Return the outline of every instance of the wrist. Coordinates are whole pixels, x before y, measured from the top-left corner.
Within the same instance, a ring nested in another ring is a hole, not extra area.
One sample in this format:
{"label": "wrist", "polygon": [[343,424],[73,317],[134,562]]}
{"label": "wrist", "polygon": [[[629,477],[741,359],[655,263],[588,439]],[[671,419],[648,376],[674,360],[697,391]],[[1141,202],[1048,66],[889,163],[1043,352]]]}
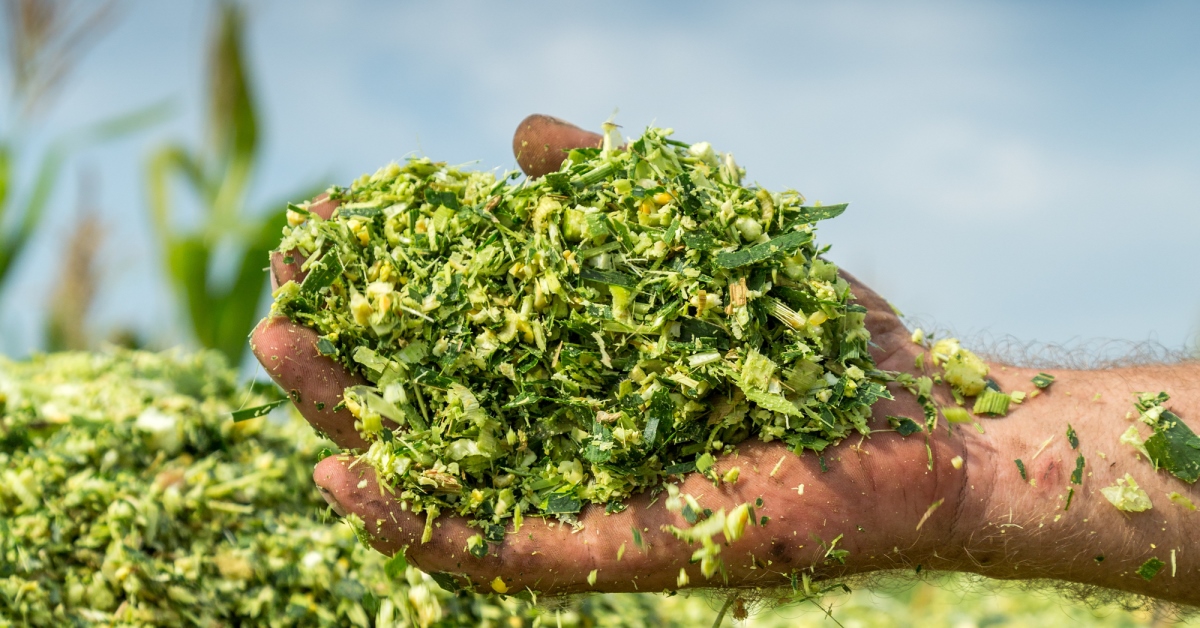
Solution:
{"label": "wrist", "polygon": [[[984,432],[967,439],[968,459],[972,460],[967,482],[970,487],[979,489],[968,520],[963,522],[964,551],[971,558],[963,570],[1000,579],[1065,578],[1060,555],[1065,530],[1084,522],[1092,495],[1100,497],[1094,471],[1113,449],[1092,425],[1091,415],[1114,412],[1115,408],[1083,407],[1078,403],[1091,372],[1054,370],[1055,382],[1047,389],[1038,389],[1031,380],[1042,371],[991,363],[989,376],[1007,393],[1024,392],[1025,401],[1011,405],[1006,417],[978,419]],[[1078,485],[1072,481],[1077,457],[1086,452],[1083,476]],[[1078,449],[1073,448],[1067,434],[1068,426],[1084,430]],[[1084,480],[1090,493],[1084,494]]]}
{"label": "wrist", "polygon": [[[934,434],[918,433],[906,436],[887,430],[886,415],[905,416],[920,420],[922,408],[908,392],[893,389],[896,399],[881,401],[873,408],[876,430],[866,441],[854,437],[824,452],[826,472],[812,453],[805,453],[795,472],[782,481],[792,487],[805,482],[804,493],[789,492],[783,505],[784,512],[802,514],[789,518],[791,527],[781,529],[780,534],[801,538],[796,559],[803,566],[820,563],[820,556],[812,553],[817,536],[827,542],[841,534],[840,548],[848,550],[843,569],[827,564],[826,575],[902,569],[925,570],[962,570],[971,560],[964,550],[974,522],[983,516],[987,485],[971,486],[969,479],[972,461],[968,460],[968,446],[976,432],[968,426],[957,426],[947,432],[944,421]],[[791,462],[785,462],[784,471],[794,467]]]}
{"label": "wrist", "polygon": [[[1172,549],[1180,560],[1191,543],[1188,532],[1197,522],[1192,513],[1168,501],[1167,494],[1175,490],[1195,500],[1198,488],[1157,470],[1133,448],[1120,442],[1121,433],[1137,423],[1132,392],[1167,389],[1172,395],[1173,409],[1195,427],[1198,413],[1195,407],[1200,372],[1194,364],[1089,371],[1049,370],[1057,379],[1049,389],[1013,408],[1006,418],[982,421],[987,433],[968,440],[969,484],[988,487],[985,500],[974,509],[964,547],[971,560],[966,569],[986,576],[1007,579],[1052,578],[1148,595],[1196,605],[1196,571],[1180,563],[1174,572],[1171,566]],[[1100,492],[1129,473],[1153,501],[1153,508],[1145,512],[1121,512]],[[1004,391],[1031,390],[1035,370],[994,365],[991,374]],[[1149,580],[1137,574],[1139,568],[1153,557],[1167,564],[1165,572]],[[1077,438],[1078,448],[1067,438],[1068,426]],[[1074,476],[1079,459],[1083,460],[1082,472]]]}

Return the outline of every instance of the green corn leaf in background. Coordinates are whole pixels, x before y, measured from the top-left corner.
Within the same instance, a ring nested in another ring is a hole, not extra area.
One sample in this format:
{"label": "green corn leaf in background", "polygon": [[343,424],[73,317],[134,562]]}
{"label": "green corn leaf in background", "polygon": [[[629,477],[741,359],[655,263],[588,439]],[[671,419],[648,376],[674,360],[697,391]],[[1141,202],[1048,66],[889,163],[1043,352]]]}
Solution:
{"label": "green corn leaf in background", "polygon": [[[5,24],[9,50],[6,60],[13,82],[9,97],[16,115],[0,137],[0,295],[14,266],[44,218],[65,166],[73,156],[90,147],[131,135],[163,120],[171,114],[170,103],[161,103],[99,121],[72,132],[58,136],[42,151],[34,152],[26,139],[34,130],[34,117],[50,109],[51,101],[88,45],[95,41],[111,23],[113,1],[82,5],[61,0],[27,0],[7,3]],[[38,162],[32,178],[26,186],[18,178],[19,166],[27,160]]]}
{"label": "green corn leaf in background", "polygon": [[[269,251],[276,245],[285,222],[286,200],[270,204],[268,211],[250,212],[243,211],[259,153],[258,118],[243,50],[245,19],[242,7],[232,1],[217,4],[217,18],[208,53],[207,145],[199,150],[172,143],[153,152],[146,165],[147,189],[152,222],[163,253],[167,275],[180,300],[196,341],[203,347],[217,349],[236,365],[247,347],[246,338],[255,321],[266,275]],[[176,224],[179,206],[171,195],[173,184],[181,183],[202,207],[201,227],[181,231]],[[214,258],[219,247],[224,255],[230,243],[237,260],[229,278],[214,273]],[[310,197],[320,191],[320,186],[309,186],[283,198]]]}
{"label": "green corn leaf in background", "polygon": [[165,119],[172,113],[172,105],[164,102],[99,122],[57,139],[42,156],[31,188],[18,207],[10,208],[8,201],[13,199],[9,195],[13,164],[10,147],[0,148],[0,222],[9,208],[15,210],[16,226],[0,232],[0,282],[5,277],[12,264],[24,249],[43,217],[66,163],[71,156],[89,147],[133,134]]}

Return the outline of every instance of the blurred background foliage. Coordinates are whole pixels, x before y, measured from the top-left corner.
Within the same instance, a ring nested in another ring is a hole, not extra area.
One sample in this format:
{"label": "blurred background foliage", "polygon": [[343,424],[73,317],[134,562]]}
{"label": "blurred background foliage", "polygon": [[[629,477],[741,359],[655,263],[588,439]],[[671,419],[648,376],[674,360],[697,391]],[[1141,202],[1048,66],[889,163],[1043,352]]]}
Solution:
{"label": "blurred background foliage", "polygon": [[[46,216],[46,210],[61,183],[63,171],[70,158],[87,147],[136,133],[170,115],[169,105],[163,103],[95,122],[79,129],[56,135],[46,148],[35,152],[25,142],[53,102],[87,48],[108,29],[117,14],[114,1],[83,2],[76,0],[5,0],[4,17],[8,67],[11,78],[9,116],[0,132],[0,299],[15,263]],[[87,344],[78,332],[65,331],[69,327],[79,327],[87,307],[78,312],[67,306],[56,311],[47,328],[47,344],[51,349]],[[94,291],[90,283],[62,295],[62,303],[85,295],[88,302]],[[96,235],[95,220],[84,218],[75,232]],[[32,165],[32,175],[21,178],[27,162]],[[77,263],[85,260],[76,255],[71,261]],[[80,237],[89,248],[91,238]]]}
{"label": "blurred background foliage", "polygon": [[[206,54],[204,141],[196,147],[176,140],[157,147],[146,158],[144,177],[149,222],[160,247],[165,274],[191,339],[198,347],[215,349],[237,365],[246,353],[248,333],[263,311],[268,253],[278,241],[288,201],[309,198],[324,188],[323,182],[302,186],[254,211],[245,209],[261,152],[258,114],[245,49],[246,7],[232,0],[213,2],[213,18]],[[114,1],[94,2],[75,0],[4,0],[8,61],[12,79],[10,117],[0,139],[0,299],[16,263],[39,228],[52,228],[65,243],[57,278],[48,272],[45,281],[55,281],[43,345],[50,350],[87,348],[98,345],[88,332],[87,317],[101,278],[96,258],[106,230],[89,205],[90,186],[81,184],[79,209],[67,225],[46,225],[47,209],[63,184],[63,172],[71,159],[91,146],[132,135],[171,116],[175,108],[170,102],[158,103],[58,135],[40,152],[24,150],[23,141],[51,105],[89,45],[104,35],[125,9]],[[127,332],[106,339],[136,345],[145,341],[137,332]],[[24,161],[36,164],[33,173],[21,180]]]}
{"label": "blurred background foliage", "polygon": [[[315,181],[253,211],[247,208],[262,150],[254,74],[245,43],[247,15],[244,5],[225,0],[211,2],[211,27],[206,55],[204,140],[194,145],[179,140],[162,144],[146,156],[142,182],[149,210],[145,217],[155,235],[169,287],[193,345],[216,350],[235,367],[244,358],[248,333],[264,309],[267,254],[277,241],[284,219],[285,201],[311,197],[329,181]],[[11,79],[9,116],[0,132],[0,299],[4,299],[6,283],[38,229],[54,229],[64,246],[58,268],[38,269],[44,280],[55,285],[43,346],[52,349],[94,348],[101,343],[88,323],[90,308],[105,270],[95,260],[106,231],[90,201],[95,183],[82,174],[77,212],[69,224],[47,224],[47,208],[63,199],[64,173],[74,157],[91,146],[137,134],[173,114],[169,104],[155,104],[56,134],[46,146],[32,147],[25,140],[51,107],[83,55],[120,18],[125,7],[112,0],[4,0],[7,58]],[[830,598],[821,609],[815,605],[789,606],[750,616],[745,625],[779,626],[810,625],[879,626],[938,625],[971,626],[1049,626],[1078,623],[1120,626],[1165,625],[1173,619],[1165,610],[1125,611],[1113,606],[1090,608],[1055,596],[1008,589],[998,594],[989,584],[965,584],[962,578],[947,577],[928,582],[893,583]],[[702,595],[661,597],[643,594],[579,599],[549,613],[515,610],[476,598],[470,620],[485,625],[523,625],[537,616],[564,625],[696,625],[713,621],[720,603]],[[439,614],[428,623],[456,626],[461,618]],[[315,604],[342,604],[332,593]],[[455,608],[444,591],[436,593],[446,608]],[[136,333],[125,335],[128,345],[142,342]],[[378,566],[366,578],[380,578]]]}
{"label": "blurred background foliage", "polygon": [[[157,238],[163,249],[168,275],[182,304],[196,341],[203,347],[219,350],[233,364],[239,364],[247,346],[247,335],[259,316],[268,253],[277,244],[284,224],[287,201],[312,197],[323,187],[318,184],[298,189],[257,212],[245,212],[246,199],[260,152],[258,117],[244,50],[245,11],[240,5],[228,0],[217,4],[215,22],[207,53],[207,144],[197,149],[173,142],[156,150],[147,161],[146,176],[150,210]],[[200,202],[203,214],[200,226],[190,229],[179,228],[176,207],[171,194],[173,181],[178,181]],[[219,255],[235,262],[227,265],[222,276]]]}

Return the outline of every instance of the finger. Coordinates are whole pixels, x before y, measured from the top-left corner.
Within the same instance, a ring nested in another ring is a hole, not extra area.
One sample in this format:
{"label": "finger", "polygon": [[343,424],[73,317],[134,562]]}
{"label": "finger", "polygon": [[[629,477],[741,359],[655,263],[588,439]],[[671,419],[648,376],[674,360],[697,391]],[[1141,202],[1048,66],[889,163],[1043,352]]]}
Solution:
{"label": "finger", "polygon": [[[518,532],[509,526],[503,543],[489,545],[488,554],[481,558],[469,554],[468,539],[482,530],[470,527],[464,520],[447,512],[436,518],[430,541],[421,543],[427,514],[414,514],[389,492],[380,489],[374,469],[347,456],[331,456],[317,465],[313,479],[336,510],[356,514],[363,521],[372,547],[388,555],[404,552],[408,560],[426,572],[454,574],[463,586],[473,585],[479,592],[493,592],[493,580],[499,575],[507,592],[515,592],[528,587],[541,592],[570,593],[592,589],[603,591],[661,590],[673,584],[680,567],[687,565],[692,549],[669,536],[660,529],[667,513],[661,507],[647,513],[645,499],[636,499],[624,513],[606,516],[602,507],[585,507],[578,517],[583,529],[528,516]],[[630,532],[633,527],[643,531],[644,547],[634,548]],[[617,570],[616,554],[621,543],[630,544]],[[587,584],[587,575],[594,569],[598,570],[595,585]],[[636,582],[629,573],[642,574]],[[681,517],[676,525],[686,525]]]}
{"label": "finger", "polygon": [[[307,272],[300,269],[302,259],[296,249],[286,252],[272,251],[271,256],[271,274],[272,290],[290,281],[302,282]],[[322,193],[313,199],[307,209],[323,219],[328,220],[336,208],[340,205],[340,201],[329,199],[327,193]]]}
{"label": "finger", "polygon": [[[339,455],[328,457],[317,464],[312,478],[325,498],[341,513],[353,513],[369,524],[367,530],[373,547],[383,553],[390,555],[421,544],[427,514],[410,512],[389,492],[379,487],[375,470],[370,465],[356,461],[352,456]],[[462,520],[449,516],[437,518],[435,531],[430,540],[421,547],[421,553],[410,553],[409,558],[427,572],[460,571],[455,563],[462,560],[467,539],[473,534]],[[416,555],[434,557],[429,560],[414,559]]]}
{"label": "finger", "polygon": [[908,345],[911,339],[908,331],[891,305],[887,300],[846,271],[839,269],[839,275],[850,283],[854,300],[868,309],[864,323],[871,336],[872,345],[870,351],[873,359],[882,367],[887,359],[896,354],[898,350]]}
{"label": "finger", "polygon": [[[462,585],[472,584],[487,593],[497,575],[510,593],[527,587],[550,594],[596,591],[613,592],[675,589],[681,568],[695,586],[712,586],[691,558],[694,547],[675,538],[664,526],[691,527],[682,514],[669,512],[661,499],[645,492],[630,499],[625,510],[609,515],[601,505],[585,506],[577,518],[579,527],[528,516],[519,531],[509,526],[503,542],[489,545],[487,554],[480,559],[467,552],[468,537],[483,532],[448,512],[436,518],[429,543],[421,543],[427,515],[413,513],[389,491],[380,489],[374,469],[348,456],[333,456],[319,463],[313,478],[335,510],[362,518],[372,546],[388,555],[403,551],[408,559],[426,572],[446,572],[458,576]],[[839,468],[825,474],[814,457],[792,457],[782,445],[751,442],[741,448],[738,455],[718,461],[719,472],[739,464],[747,480],[718,486],[699,474],[690,474],[679,488],[700,498],[704,507],[729,512],[739,504],[757,503],[757,513],[777,522],[769,527],[763,522],[747,525],[742,540],[722,551],[729,583],[740,587],[760,582],[778,584],[782,568],[818,560],[816,554],[797,556],[792,550],[797,536],[790,530],[808,532],[810,528],[861,512],[860,504],[847,505],[839,495],[865,495],[863,484]],[[794,511],[795,484],[766,475],[782,454],[792,458],[787,475],[823,479],[809,490],[810,510]],[[799,549],[810,545],[809,554],[824,550],[804,540]],[[765,570],[764,559],[770,559],[777,567]],[[587,583],[591,571],[596,570],[595,583]]]}
{"label": "finger", "polygon": [[519,124],[513,139],[513,151],[522,170],[530,177],[539,177],[558,170],[567,156],[567,152],[576,148],[599,147],[604,139],[601,135],[581,128],[557,118],[541,114],[535,114],[529,116]]}
{"label": "finger", "polygon": [[365,448],[366,444],[354,427],[354,417],[345,408],[336,410],[345,388],[366,383],[363,379],[349,372],[331,358],[320,354],[316,346],[318,335],[314,330],[293,323],[284,317],[269,317],[261,322],[252,333],[251,343],[252,351],[274,381],[286,391],[302,414],[314,427],[342,448]]}

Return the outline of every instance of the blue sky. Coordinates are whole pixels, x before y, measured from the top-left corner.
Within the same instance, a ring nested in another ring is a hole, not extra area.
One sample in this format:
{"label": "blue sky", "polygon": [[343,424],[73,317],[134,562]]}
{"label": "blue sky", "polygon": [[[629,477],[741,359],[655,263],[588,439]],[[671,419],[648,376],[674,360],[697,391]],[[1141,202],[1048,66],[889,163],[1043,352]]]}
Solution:
{"label": "blue sky", "polygon": [[[1092,339],[1156,340],[1176,350],[1191,342],[1200,328],[1200,291],[1194,242],[1200,231],[1200,9],[1196,3],[872,2],[457,3],[265,1],[251,3],[250,56],[266,143],[253,197],[262,202],[316,181],[338,183],[411,153],[488,168],[511,168],[510,133],[526,114],[543,111],[595,128],[615,110],[628,135],[651,123],[675,128],[680,140],[706,140],[735,155],[753,180],[772,188],[795,187],[814,200],[852,203],[846,215],[821,225],[819,238],[833,247],[831,257],[885,294],[905,313],[969,337],[1010,335],[1025,341],[1069,343]],[[47,224],[0,302],[1,351],[20,354],[35,348],[58,254],[54,239],[76,215],[78,173],[92,172],[100,183],[92,200],[107,226],[103,291],[93,315],[98,335],[120,326],[139,329],[160,347],[187,341],[146,222],[142,167],[149,152],[167,140],[199,141],[203,94],[202,52],[211,14],[209,1],[143,2],[126,2],[122,20],[85,60],[30,142],[145,104],[172,98],[180,113],[148,134],[89,150],[72,163]]]}

